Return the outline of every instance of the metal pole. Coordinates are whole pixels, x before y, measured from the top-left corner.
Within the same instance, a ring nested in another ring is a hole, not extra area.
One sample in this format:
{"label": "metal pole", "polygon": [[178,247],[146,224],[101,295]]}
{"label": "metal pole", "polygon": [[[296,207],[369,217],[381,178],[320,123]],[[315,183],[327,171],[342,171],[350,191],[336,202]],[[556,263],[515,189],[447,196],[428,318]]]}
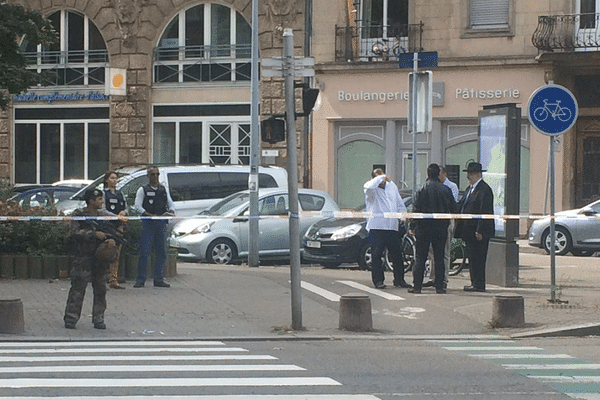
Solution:
{"label": "metal pole", "polygon": [[286,136],[288,164],[288,182],[289,216],[290,262],[291,286],[292,328],[299,331],[302,327],[300,260],[300,241],[298,195],[298,173],[297,150],[297,139],[295,119],[294,65],[293,38],[292,29],[286,28],[283,34],[283,68],[285,92]]}
{"label": "metal pole", "polygon": [[252,0],[252,43],[251,66],[251,131],[250,162],[249,188],[250,192],[249,199],[249,246],[248,265],[251,267],[259,267],[259,262],[258,254],[259,246],[258,236],[259,232],[258,207],[258,180],[259,176],[258,171],[260,144],[259,111],[259,68],[258,13],[258,0]]}
{"label": "metal pole", "polygon": [[555,175],[554,166],[555,162],[554,151],[554,138],[550,135],[550,219],[551,217],[550,226],[550,245],[551,271],[551,302],[556,302],[556,266],[555,243],[555,221],[554,217],[555,213]]}
{"label": "metal pole", "polygon": [[418,54],[419,53],[415,52],[413,57],[413,73],[412,88],[411,105],[410,109],[411,113],[411,128],[413,135],[413,168],[412,191],[412,198],[414,202],[417,186],[417,119],[417,91],[418,87],[417,83],[418,63]]}

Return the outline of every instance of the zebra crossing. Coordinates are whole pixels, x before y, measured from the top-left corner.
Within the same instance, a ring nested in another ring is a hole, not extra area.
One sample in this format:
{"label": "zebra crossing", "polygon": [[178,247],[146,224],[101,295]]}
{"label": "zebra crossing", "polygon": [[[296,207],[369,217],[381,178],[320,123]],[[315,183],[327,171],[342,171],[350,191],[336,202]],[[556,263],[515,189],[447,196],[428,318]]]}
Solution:
{"label": "zebra crossing", "polygon": [[0,399],[39,400],[52,398],[94,400],[126,400],[150,397],[154,400],[169,399],[199,400],[204,399],[227,400],[285,399],[296,400],[377,400],[375,396],[344,393],[342,384],[328,377],[312,376],[306,369],[296,365],[279,363],[276,357],[266,354],[250,354],[249,350],[239,347],[231,347],[220,341],[191,340],[187,341],[69,341],[35,342],[0,342]]}
{"label": "zebra crossing", "polygon": [[567,354],[548,354],[540,347],[523,345],[519,342],[508,340],[429,340],[449,351],[466,353],[472,357],[503,365],[505,369],[513,371],[527,377],[538,380],[548,385],[557,391],[575,399],[592,400],[600,400],[600,364],[590,363],[584,360],[577,359]]}

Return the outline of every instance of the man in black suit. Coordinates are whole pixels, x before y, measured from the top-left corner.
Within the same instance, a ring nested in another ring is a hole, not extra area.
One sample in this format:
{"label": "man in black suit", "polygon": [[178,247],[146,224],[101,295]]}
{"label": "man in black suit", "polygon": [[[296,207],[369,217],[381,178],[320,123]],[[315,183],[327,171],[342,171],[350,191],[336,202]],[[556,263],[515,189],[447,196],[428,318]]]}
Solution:
{"label": "man in black suit", "polygon": [[[485,283],[485,270],[489,241],[495,234],[494,219],[462,219],[458,220],[455,232],[455,236],[464,240],[466,244],[469,260],[471,285],[463,287],[465,291],[476,292],[485,292],[486,288]],[[466,189],[463,199],[459,202],[458,207],[461,213],[468,214],[493,214],[493,193],[491,188],[482,178],[482,164],[473,162],[462,172],[467,172],[467,179],[470,185]]]}

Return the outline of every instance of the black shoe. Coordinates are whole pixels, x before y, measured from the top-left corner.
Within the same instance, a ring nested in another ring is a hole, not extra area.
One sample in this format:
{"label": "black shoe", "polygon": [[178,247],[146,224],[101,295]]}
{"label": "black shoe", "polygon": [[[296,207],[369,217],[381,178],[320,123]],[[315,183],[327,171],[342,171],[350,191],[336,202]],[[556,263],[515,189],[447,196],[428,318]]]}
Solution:
{"label": "black shoe", "polygon": [[402,281],[398,283],[396,282],[394,282],[394,286],[396,287],[407,288],[412,288],[413,286],[409,284],[405,281]]}
{"label": "black shoe", "polygon": [[105,330],[106,328],[106,326],[104,322],[98,322],[94,323],[94,328],[96,329]]}
{"label": "black shoe", "polygon": [[64,325],[66,329],[76,329],[76,323],[72,322],[65,322]]}
{"label": "black shoe", "polygon": [[144,282],[136,281],[136,282],[133,287],[136,288],[140,288],[144,287]]}
{"label": "black shoe", "polygon": [[470,285],[469,286],[465,286],[463,290],[467,292],[485,292],[487,291],[483,288],[478,288],[474,286]]}
{"label": "black shoe", "polygon": [[422,287],[433,287],[435,284],[436,283],[432,280],[428,280],[430,281],[423,283]]}
{"label": "black shoe", "polygon": [[436,293],[439,294],[445,294],[447,293],[446,289],[436,289]]}
{"label": "black shoe", "polygon": [[170,284],[163,281],[155,281],[154,284],[155,287],[161,287],[166,288],[170,287]]}
{"label": "black shoe", "polygon": [[386,285],[382,283],[377,284],[373,285],[376,286],[374,287],[378,289],[382,289],[386,288]]}
{"label": "black shoe", "polygon": [[421,294],[421,289],[418,289],[413,287],[413,288],[408,289],[408,293],[419,294]]}

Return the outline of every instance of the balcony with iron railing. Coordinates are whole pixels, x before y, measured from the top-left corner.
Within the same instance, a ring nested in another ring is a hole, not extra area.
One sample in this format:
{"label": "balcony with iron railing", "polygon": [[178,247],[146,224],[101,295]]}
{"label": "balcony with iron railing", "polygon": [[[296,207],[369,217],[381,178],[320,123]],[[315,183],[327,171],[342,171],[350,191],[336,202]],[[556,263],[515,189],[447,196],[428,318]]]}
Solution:
{"label": "balcony with iron railing", "polygon": [[385,25],[336,26],[336,61],[378,62],[397,61],[400,54],[418,52],[422,50],[422,43],[423,23],[415,24]]}
{"label": "balcony with iron railing", "polygon": [[106,49],[100,50],[55,51],[43,50],[39,52],[22,52],[24,56],[29,68],[41,73],[46,73],[47,78],[45,83],[50,86],[80,86],[101,85],[105,85],[105,68],[108,67],[108,54]]}
{"label": "balcony with iron railing", "polygon": [[159,47],[154,49],[153,60],[153,83],[160,84],[194,82],[199,83],[249,81],[251,76],[251,44],[241,44],[239,45],[217,45],[207,46],[201,45],[189,46]]}
{"label": "balcony with iron railing", "polygon": [[587,13],[589,14],[556,15],[550,16],[539,16],[538,21],[538,25],[532,36],[532,44],[539,50],[543,52],[566,52],[589,51],[600,51],[600,14]]}

